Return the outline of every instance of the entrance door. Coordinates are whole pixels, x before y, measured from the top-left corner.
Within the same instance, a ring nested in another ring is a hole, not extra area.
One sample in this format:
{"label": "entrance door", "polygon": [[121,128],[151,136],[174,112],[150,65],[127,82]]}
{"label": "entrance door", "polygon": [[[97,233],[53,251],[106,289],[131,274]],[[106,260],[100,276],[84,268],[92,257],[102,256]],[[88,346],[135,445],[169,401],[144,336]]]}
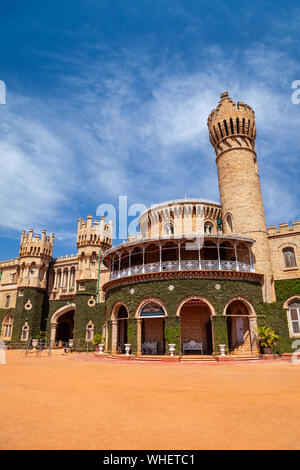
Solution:
{"label": "entrance door", "polygon": [[243,344],[244,342],[244,321],[242,317],[237,317],[236,320],[236,330],[237,340],[237,344]]}

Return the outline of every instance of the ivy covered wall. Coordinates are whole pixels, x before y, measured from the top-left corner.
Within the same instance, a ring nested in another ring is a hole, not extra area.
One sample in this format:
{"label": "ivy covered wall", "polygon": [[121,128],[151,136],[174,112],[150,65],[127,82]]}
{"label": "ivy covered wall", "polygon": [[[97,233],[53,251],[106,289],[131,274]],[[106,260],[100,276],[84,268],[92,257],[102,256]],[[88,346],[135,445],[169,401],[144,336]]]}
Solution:
{"label": "ivy covered wall", "polygon": [[[258,326],[263,325],[272,326],[279,336],[279,340],[274,351],[280,353],[293,351],[292,346],[293,339],[289,338],[289,333],[286,313],[283,309],[283,304],[285,300],[294,295],[300,294],[300,279],[276,281],[275,286],[278,301],[270,304],[263,302],[261,285],[257,282],[213,279],[171,279],[163,281],[151,281],[123,286],[114,288],[106,293],[106,305],[109,319],[115,303],[121,301],[127,306],[130,318],[134,318],[139,305],[145,298],[157,298],[165,305],[168,313],[165,325],[165,350],[168,351],[168,343],[176,343],[176,352],[180,352],[180,324],[176,312],[182,301],[190,295],[200,295],[206,298],[214,307],[216,314],[213,318],[213,334],[216,353],[218,344],[224,344],[228,347],[227,329],[226,318],[222,315],[227,302],[234,297],[241,296],[247,299],[253,306],[258,318]],[[169,290],[170,285],[174,286],[173,290]],[[136,351],[134,344],[131,350]],[[134,293],[130,292],[134,289]]]}
{"label": "ivy covered wall", "polygon": [[[23,289],[23,296],[18,296],[17,299],[15,311],[13,329],[12,338],[12,342],[19,343],[21,336],[22,328],[27,320],[29,327],[29,337],[33,337],[34,335],[38,334],[41,328],[41,320],[45,313],[46,304],[45,301],[45,295],[44,291],[27,287]],[[29,300],[33,307],[29,310],[25,310],[25,305]]]}
{"label": "ivy covered wall", "polygon": [[[47,329],[50,333],[50,324],[52,316],[58,309],[71,303],[75,303],[74,330],[74,338],[85,339],[87,323],[91,320],[94,324],[94,333],[101,333],[105,318],[105,313],[110,320],[113,305],[117,302],[122,302],[127,306],[129,314],[128,329],[128,341],[132,346],[132,351],[136,353],[137,341],[137,331],[135,315],[139,305],[145,298],[158,298],[165,306],[169,315],[165,321],[165,348],[167,352],[169,343],[176,344],[176,351],[180,352],[180,319],[176,316],[176,312],[181,302],[187,297],[193,295],[200,295],[206,298],[214,307],[216,314],[213,318],[214,345],[223,344],[228,344],[226,320],[222,315],[224,309],[228,301],[234,297],[241,296],[247,299],[253,306],[258,316],[258,325],[271,325],[279,336],[279,340],[276,346],[276,352],[293,352],[292,344],[294,340],[289,337],[289,333],[286,312],[283,308],[284,302],[291,297],[300,294],[300,279],[281,280],[275,282],[277,302],[269,304],[263,302],[261,285],[257,282],[213,279],[170,279],[163,281],[150,281],[113,288],[106,293],[106,302],[97,304],[92,307],[88,306],[88,300],[96,294],[96,281],[89,281],[85,283],[85,289],[76,292],[74,298],[66,300],[54,300],[49,302],[48,296],[42,291],[30,288],[24,288],[22,297],[18,296],[15,309],[0,309],[0,324],[8,313],[14,313],[14,322],[12,342],[20,342],[22,327],[27,319],[30,329],[30,337],[36,334],[42,329]],[[111,350],[111,322],[108,320],[108,349]],[[32,305],[32,310],[26,310],[25,305],[29,299]],[[168,289],[170,285],[174,286],[173,290]]]}

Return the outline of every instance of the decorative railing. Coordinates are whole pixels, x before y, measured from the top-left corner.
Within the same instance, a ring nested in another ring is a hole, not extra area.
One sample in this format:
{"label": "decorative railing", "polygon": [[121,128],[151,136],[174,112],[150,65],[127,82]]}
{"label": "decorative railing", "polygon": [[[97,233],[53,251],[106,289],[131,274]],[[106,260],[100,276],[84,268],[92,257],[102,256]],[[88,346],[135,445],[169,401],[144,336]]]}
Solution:
{"label": "decorative railing", "polygon": [[185,271],[190,270],[199,271],[228,271],[251,272],[255,272],[255,266],[242,262],[219,260],[182,260],[180,261],[168,261],[159,263],[159,262],[142,265],[139,265],[113,272],[110,275],[110,280],[113,280],[122,277],[147,273],[163,272],[168,271]]}

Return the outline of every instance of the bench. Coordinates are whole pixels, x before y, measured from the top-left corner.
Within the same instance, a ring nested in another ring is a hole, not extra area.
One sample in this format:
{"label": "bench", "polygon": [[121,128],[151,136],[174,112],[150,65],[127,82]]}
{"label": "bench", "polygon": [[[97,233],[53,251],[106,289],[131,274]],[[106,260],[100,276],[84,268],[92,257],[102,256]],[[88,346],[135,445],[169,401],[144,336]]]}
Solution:
{"label": "bench", "polygon": [[143,343],[142,344],[142,354],[157,354],[157,342],[145,342]]}
{"label": "bench", "polygon": [[203,343],[201,342],[197,342],[193,340],[190,341],[186,343],[183,343],[183,348],[182,346],[183,352],[184,355],[185,351],[201,351],[201,354],[203,354]]}

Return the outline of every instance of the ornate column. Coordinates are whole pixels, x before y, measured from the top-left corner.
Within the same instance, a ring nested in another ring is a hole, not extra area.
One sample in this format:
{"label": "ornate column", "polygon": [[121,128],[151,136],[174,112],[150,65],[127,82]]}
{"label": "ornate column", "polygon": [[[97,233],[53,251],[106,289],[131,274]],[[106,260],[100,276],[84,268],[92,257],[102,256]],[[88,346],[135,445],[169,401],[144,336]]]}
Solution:
{"label": "ornate column", "polygon": [[117,352],[117,341],[118,325],[118,321],[116,320],[112,320],[112,350],[112,354],[116,354]]}
{"label": "ornate column", "polygon": [[56,337],[56,332],[58,323],[56,321],[55,323],[51,323],[50,328],[50,342],[52,348],[55,343]]}
{"label": "ornate column", "polygon": [[255,315],[251,315],[247,318],[249,318],[249,325],[251,344],[251,350],[252,354],[259,354],[260,349],[259,344],[258,334],[257,329],[257,318]]}
{"label": "ornate column", "polygon": [[137,321],[137,354],[139,357],[142,353],[142,318],[138,318]]}
{"label": "ornate column", "polygon": [[178,270],[181,271],[181,244],[182,243],[178,242]]}

